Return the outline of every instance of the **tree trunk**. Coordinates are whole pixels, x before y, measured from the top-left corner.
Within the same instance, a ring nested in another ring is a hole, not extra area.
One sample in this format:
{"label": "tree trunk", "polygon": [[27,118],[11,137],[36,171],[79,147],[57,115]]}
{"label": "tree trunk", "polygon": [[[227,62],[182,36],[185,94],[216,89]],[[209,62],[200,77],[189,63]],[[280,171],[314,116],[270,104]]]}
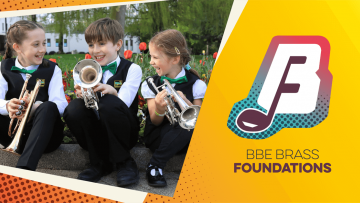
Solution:
{"label": "tree trunk", "polygon": [[[121,8],[117,8],[116,13],[116,19],[121,25],[124,31],[124,35],[125,33],[125,19],[126,9],[126,5],[122,5],[122,6],[119,7]],[[120,56],[124,57],[124,39],[122,39],[123,41],[123,45],[120,50]]]}
{"label": "tree trunk", "polygon": [[36,22],[37,22],[36,17],[36,15],[31,15],[31,21]]}
{"label": "tree trunk", "polygon": [[64,35],[63,31],[65,26],[64,25],[64,14],[65,13],[61,12],[59,14],[59,28],[60,26],[59,35],[59,53],[62,54],[63,52],[63,33]]}

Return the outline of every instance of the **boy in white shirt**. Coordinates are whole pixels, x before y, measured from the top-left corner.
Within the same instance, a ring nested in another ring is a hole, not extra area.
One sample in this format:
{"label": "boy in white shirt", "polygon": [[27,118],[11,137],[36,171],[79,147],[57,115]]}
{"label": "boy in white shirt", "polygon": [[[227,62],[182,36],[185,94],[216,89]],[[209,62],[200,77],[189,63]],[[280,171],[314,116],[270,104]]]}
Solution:
{"label": "boy in white shirt", "polygon": [[[93,59],[97,61],[102,67],[103,71],[103,77],[100,83],[94,87],[94,92],[101,92],[103,96],[99,98],[98,109],[100,120],[98,120],[92,109],[87,109],[83,99],[76,99],[71,102],[64,112],[64,118],[70,129],[76,138],[80,146],[89,151],[90,167],[79,174],[78,179],[94,182],[96,182],[113,171],[114,166],[117,170],[117,182],[118,186],[124,186],[132,184],[139,180],[139,175],[136,163],[130,155],[130,149],[136,144],[138,137],[139,124],[136,115],[138,107],[137,93],[141,82],[142,72],[140,66],[119,57],[119,51],[123,43],[122,39],[124,35],[123,30],[119,22],[108,18],[104,18],[96,21],[89,25],[85,32],[85,39],[89,46],[89,52]],[[80,86],[75,85],[76,93],[81,94]]]}

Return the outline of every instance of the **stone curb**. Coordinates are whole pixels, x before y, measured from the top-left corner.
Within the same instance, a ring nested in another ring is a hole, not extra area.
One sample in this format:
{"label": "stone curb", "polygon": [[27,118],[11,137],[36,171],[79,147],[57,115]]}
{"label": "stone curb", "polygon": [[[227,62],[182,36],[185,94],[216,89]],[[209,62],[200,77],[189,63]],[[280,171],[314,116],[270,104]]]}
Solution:
{"label": "stone curb", "polygon": [[[82,170],[86,169],[89,165],[88,151],[82,149],[79,145],[75,144],[62,144],[56,151],[46,154],[44,154],[40,160],[37,168],[40,169],[65,170]],[[146,166],[151,158],[152,154],[148,148],[142,147],[134,147],[131,151],[131,155],[135,160],[137,164],[140,171],[146,171]],[[171,172],[180,172],[185,158],[185,154],[181,154],[173,157],[167,164],[164,170]],[[0,165],[4,165],[8,166],[15,167],[19,156],[13,154],[8,152],[0,151]]]}

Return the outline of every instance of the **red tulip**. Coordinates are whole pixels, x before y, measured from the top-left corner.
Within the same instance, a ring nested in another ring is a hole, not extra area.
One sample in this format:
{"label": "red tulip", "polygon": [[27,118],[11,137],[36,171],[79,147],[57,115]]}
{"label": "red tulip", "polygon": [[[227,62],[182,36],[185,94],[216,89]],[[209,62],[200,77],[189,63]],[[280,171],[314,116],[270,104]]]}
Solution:
{"label": "red tulip", "polygon": [[90,54],[86,54],[85,57],[85,59],[91,59],[92,58]]}
{"label": "red tulip", "polygon": [[49,61],[51,61],[55,63],[56,63],[56,59],[50,58]]}
{"label": "red tulip", "polygon": [[133,52],[130,50],[126,50],[124,53],[125,60],[126,59],[130,59],[132,56]]}
{"label": "red tulip", "polygon": [[203,63],[203,67],[205,64],[205,60]]}
{"label": "red tulip", "polygon": [[199,62],[201,65],[202,61],[202,60],[200,60]]}
{"label": "red tulip", "polygon": [[139,45],[140,52],[141,51],[145,51],[147,47],[147,44],[145,42],[141,42]]}
{"label": "red tulip", "polygon": [[138,94],[138,99],[141,101],[145,101],[143,97],[139,95]]}
{"label": "red tulip", "polygon": [[71,101],[71,100],[70,96],[66,95],[65,95],[67,102],[70,103]]}
{"label": "red tulip", "polygon": [[145,102],[146,101],[139,101],[139,106],[142,107],[144,106]]}
{"label": "red tulip", "polygon": [[218,53],[216,51],[213,55],[213,58],[216,59]]}
{"label": "red tulip", "polygon": [[65,80],[63,80],[63,83],[64,91],[66,91],[66,88],[67,84]]}

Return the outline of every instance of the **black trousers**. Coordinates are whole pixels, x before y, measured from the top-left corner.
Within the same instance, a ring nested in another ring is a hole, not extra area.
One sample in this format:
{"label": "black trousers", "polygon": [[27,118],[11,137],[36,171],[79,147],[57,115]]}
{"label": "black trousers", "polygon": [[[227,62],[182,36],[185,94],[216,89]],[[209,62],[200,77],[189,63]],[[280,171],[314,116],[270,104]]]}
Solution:
{"label": "black trousers", "polygon": [[165,167],[167,162],[177,153],[185,153],[188,147],[192,136],[193,130],[188,131],[182,128],[177,124],[173,127],[167,122],[166,124],[161,126],[160,134],[153,131],[155,133],[150,133],[146,143],[145,143],[148,148],[154,153],[150,161],[150,165],[155,165],[161,168]]}
{"label": "black trousers", "polygon": [[[55,103],[48,101],[41,104],[36,110],[34,114],[32,119],[26,124],[24,129],[24,133],[20,140],[19,144],[18,149],[21,154],[16,167],[21,168],[27,169],[35,171],[39,161],[43,153],[51,152],[57,149],[60,145],[63,139],[63,134],[64,124],[61,119],[58,109]],[[8,130],[11,119],[7,116],[0,115],[0,143],[6,148],[11,142],[13,138],[8,136]],[[16,124],[17,120],[15,119],[12,127],[14,128]]]}
{"label": "black trousers", "polygon": [[104,162],[118,163],[130,158],[130,149],[136,144],[138,136],[138,128],[136,120],[136,115],[132,115],[131,111],[122,100],[113,95],[106,94],[99,99],[99,111],[100,120],[97,119],[93,109],[87,109],[83,100],[84,99],[76,99],[70,102],[64,113],[64,118],[69,128],[76,138],[81,147],[89,151],[90,163],[95,165]]}

